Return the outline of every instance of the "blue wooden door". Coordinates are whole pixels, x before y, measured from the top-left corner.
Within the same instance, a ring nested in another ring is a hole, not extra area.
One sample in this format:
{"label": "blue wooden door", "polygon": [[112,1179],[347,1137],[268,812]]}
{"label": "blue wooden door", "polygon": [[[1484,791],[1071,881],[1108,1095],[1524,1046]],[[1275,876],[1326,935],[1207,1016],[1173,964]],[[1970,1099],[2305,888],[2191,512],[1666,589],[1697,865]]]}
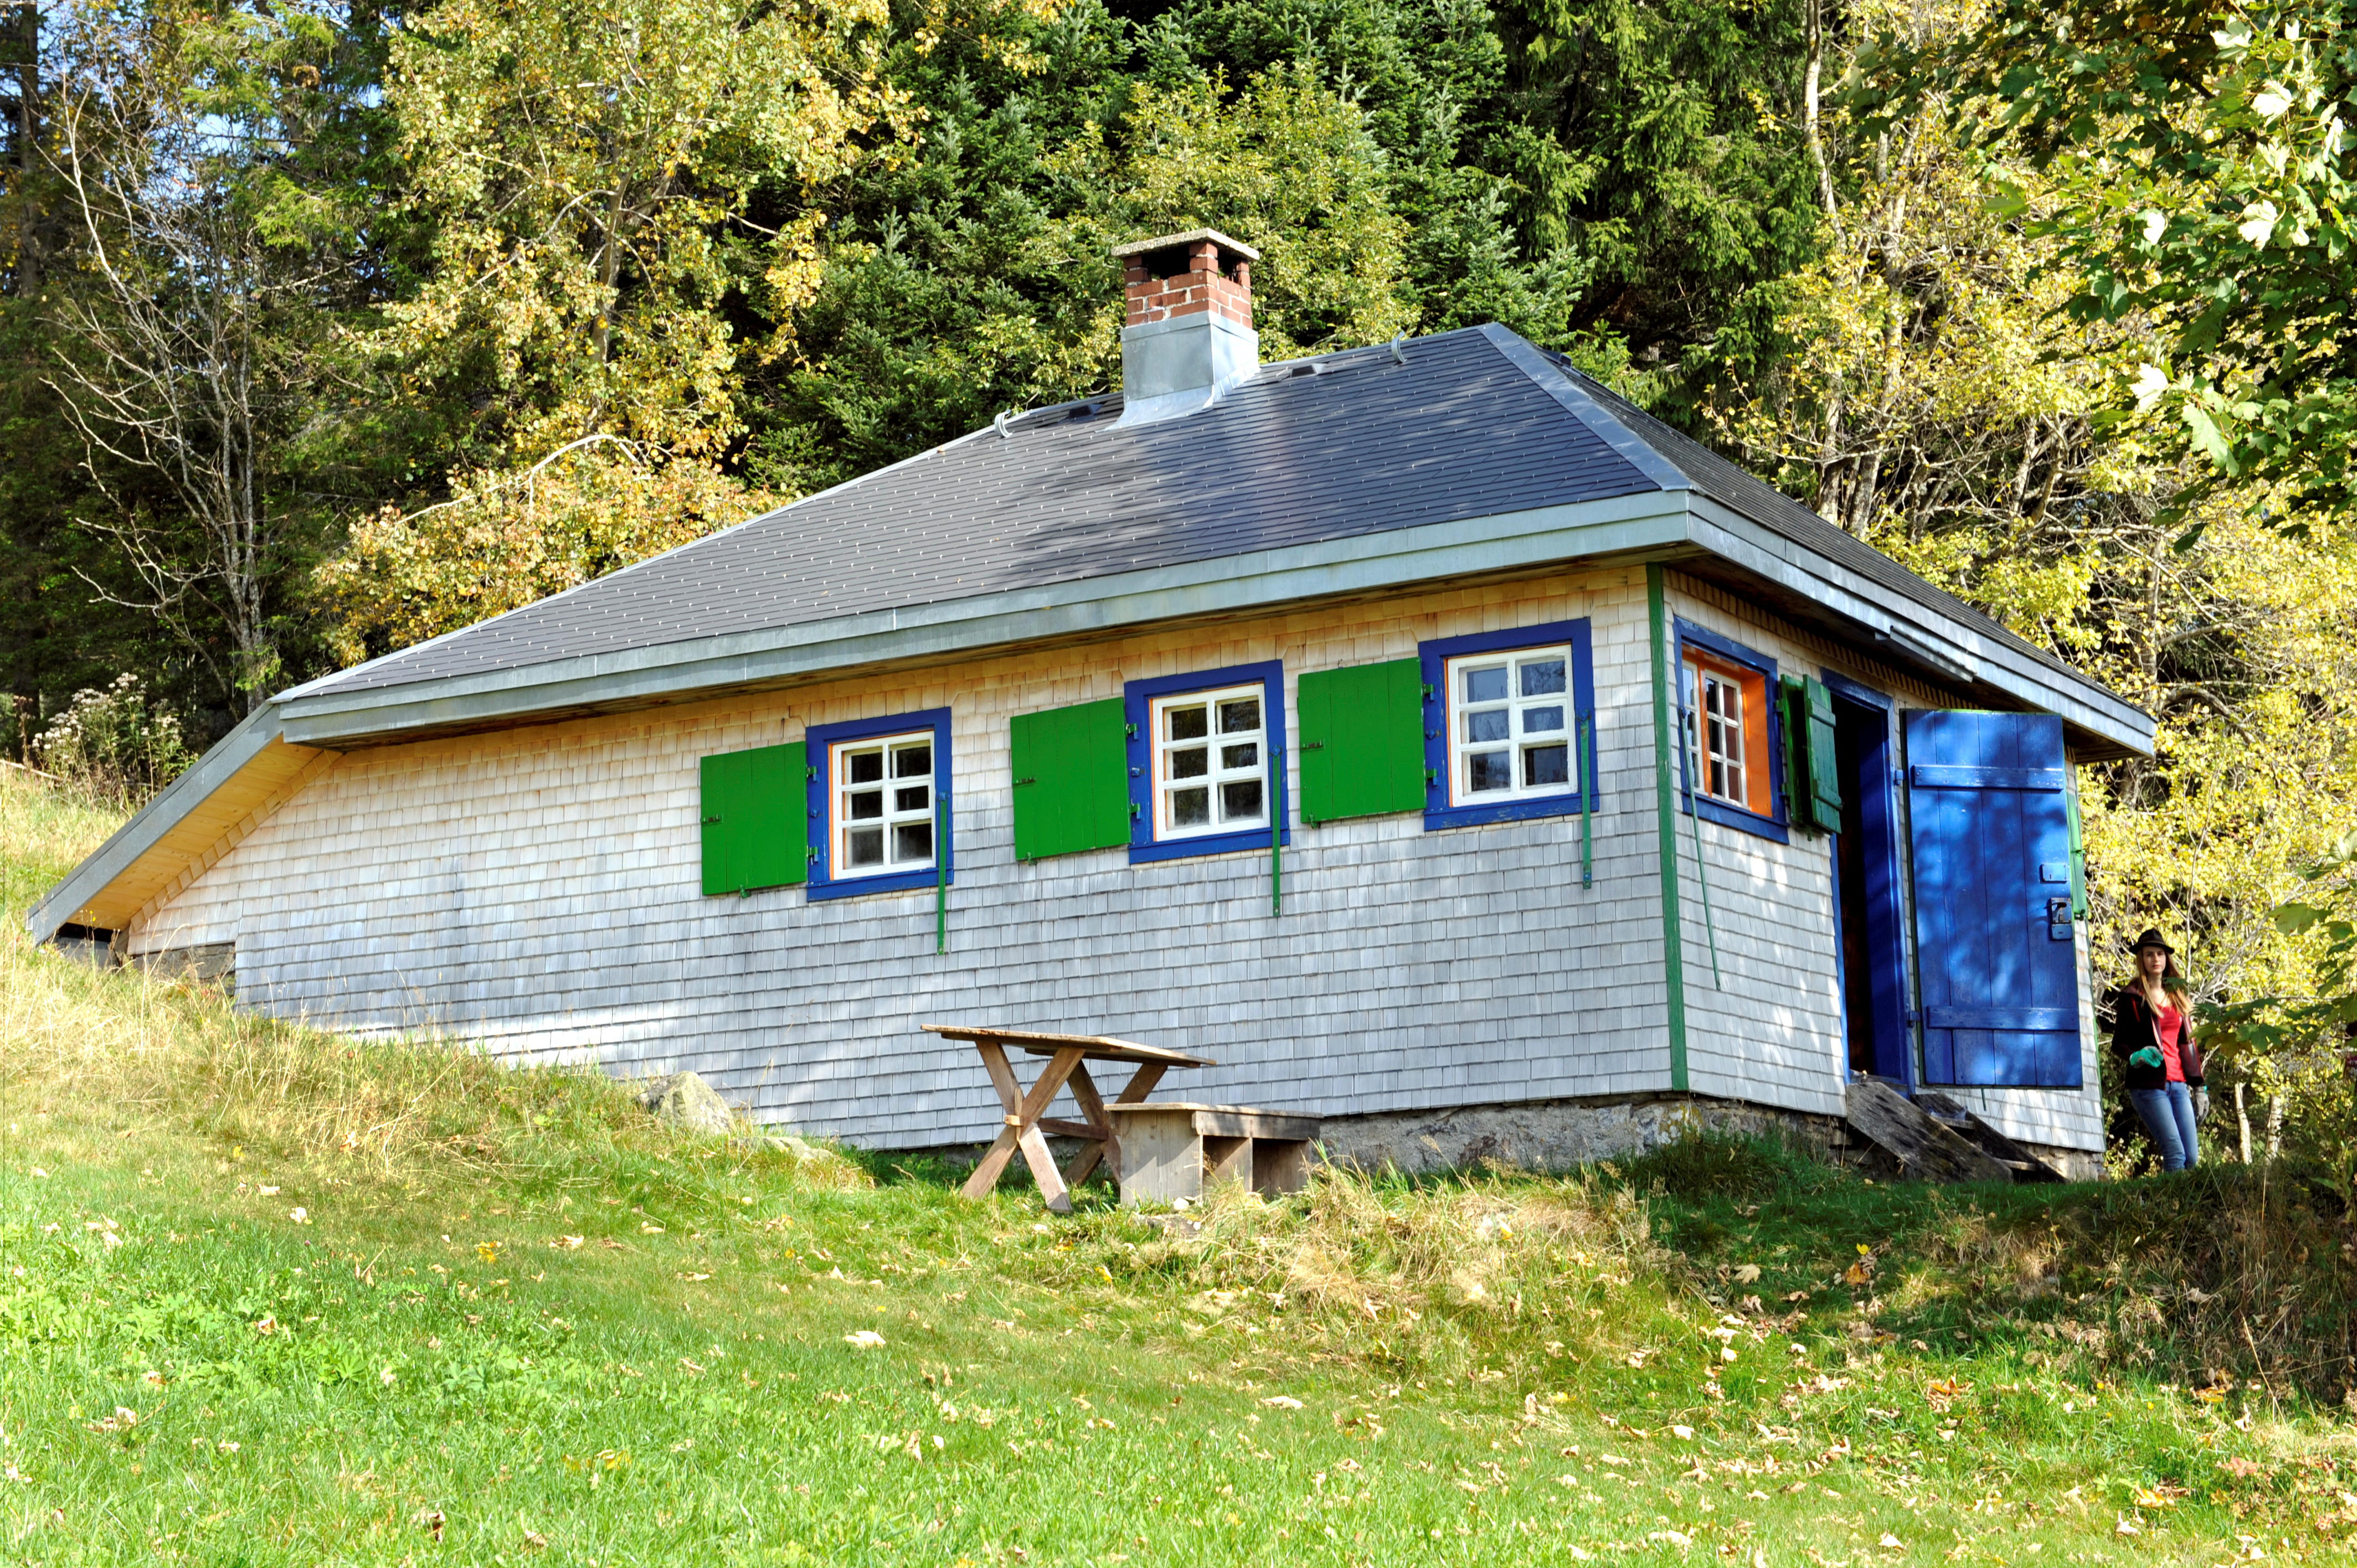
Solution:
{"label": "blue wooden door", "polygon": [[1919,711],[1904,715],[1926,1082],[1949,1085],[2075,1087],[2082,1083],[2079,1001],[2071,908],[2069,826],[2061,723],[2052,715]]}

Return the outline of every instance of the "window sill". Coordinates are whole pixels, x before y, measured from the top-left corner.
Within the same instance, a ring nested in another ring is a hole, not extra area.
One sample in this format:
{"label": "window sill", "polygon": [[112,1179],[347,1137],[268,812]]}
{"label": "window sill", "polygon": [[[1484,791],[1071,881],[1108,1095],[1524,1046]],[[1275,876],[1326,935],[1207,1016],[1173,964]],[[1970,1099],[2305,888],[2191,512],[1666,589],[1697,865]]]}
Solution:
{"label": "window sill", "polygon": [[[1220,833],[1151,843],[1133,843],[1129,848],[1129,864],[1135,865],[1197,856],[1255,851],[1266,852],[1272,846],[1269,830],[1262,828],[1242,832]],[[1290,829],[1283,833],[1283,843],[1290,844]]]}
{"label": "window sill", "polygon": [[1515,800],[1448,807],[1427,807],[1423,814],[1426,831],[1473,826],[1562,815],[1577,815],[1582,810],[1581,797],[1577,791],[1561,795],[1527,798]]}
{"label": "window sill", "polygon": [[[807,897],[814,901],[846,897],[873,894],[896,893],[931,889],[937,886],[937,873],[932,867],[920,870],[823,881],[813,878],[807,885]],[[949,880],[954,884],[953,868]]]}
{"label": "window sill", "polygon": [[1733,807],[1707,799],[1695,800],[1689,792],[1686,800],[1686,815],[1698,814],[1704,820],[1781,843],[1790,843],[1790,834],[1786,824],[1742,808]]}

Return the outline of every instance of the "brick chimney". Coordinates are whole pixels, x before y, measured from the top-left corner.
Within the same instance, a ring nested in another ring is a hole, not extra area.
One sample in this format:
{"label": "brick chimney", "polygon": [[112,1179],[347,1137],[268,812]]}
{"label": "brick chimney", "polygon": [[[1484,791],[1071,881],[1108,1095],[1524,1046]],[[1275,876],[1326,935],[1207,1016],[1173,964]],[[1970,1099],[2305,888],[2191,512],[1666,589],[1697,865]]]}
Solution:
{"label": "brick chimney", "polygon": [[1125,263],[1126,320],[1122,332],[1125,405],[1118,425],[1134,425],[1186,414],[1211,405],[1225,389],[1251,376],[1258,367],[1256,333],[1253,330],[1250,265],[1260,253],[1214,230],[1200,229],[1125,243],[1112,252]]}

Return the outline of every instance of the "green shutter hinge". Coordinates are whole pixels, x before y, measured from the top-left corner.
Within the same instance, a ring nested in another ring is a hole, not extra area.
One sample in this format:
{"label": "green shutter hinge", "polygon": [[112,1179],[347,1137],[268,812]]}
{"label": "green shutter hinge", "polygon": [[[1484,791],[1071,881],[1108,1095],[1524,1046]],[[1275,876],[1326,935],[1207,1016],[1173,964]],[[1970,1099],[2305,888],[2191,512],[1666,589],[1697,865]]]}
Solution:
{"label": "green shutter hinge", "polygon": [[1303,742],[1297,749],[1304,751],[1323,750],[1326,744],[1321,741]]}
{"label": "green shutter hinge", "polygon": [[1131,802],[1128,814],[1133,822],[1139,820],[1141,813],[1139,805],[1135,802]]}
{"label": "green shutter hinge", "polygon": [[1124,730],[1125,738],[1134,739],[1137,737],[1137,725],[1134,723],[1125,723]]}
{"label": "green shutter hinge", "polygon": [[1419,689],[1424,701],[1430,702],[1434,700],[1436,693],[1435,687],[1429,683],[1420,684]]}
{"label": "green shutter hinge", "polygon": [[721,816],[708,815],[702,818],[703,824],[707,825],[718,824],[722,820]]}
{"label": "green shutter hinge", "polygon": [[1038,779],[1035,777],[1014,779],[1012,787],[1020,787],[1036,784]]}

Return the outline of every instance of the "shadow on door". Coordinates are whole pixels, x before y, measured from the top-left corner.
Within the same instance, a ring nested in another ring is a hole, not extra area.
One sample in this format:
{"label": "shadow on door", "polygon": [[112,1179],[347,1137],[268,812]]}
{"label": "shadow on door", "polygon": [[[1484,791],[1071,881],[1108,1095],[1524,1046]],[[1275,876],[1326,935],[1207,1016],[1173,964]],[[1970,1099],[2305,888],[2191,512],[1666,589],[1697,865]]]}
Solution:
{"label": "shadow on door", "polygon": [[1894,705],[1891,699],[1850,682],[1828,676],[1835,721],[1835,748],[1843,797],[1841,827],[1834,844],[1844,1014],[1850,1069],[1913,1085],[1907,1012],[1894,777]]}

